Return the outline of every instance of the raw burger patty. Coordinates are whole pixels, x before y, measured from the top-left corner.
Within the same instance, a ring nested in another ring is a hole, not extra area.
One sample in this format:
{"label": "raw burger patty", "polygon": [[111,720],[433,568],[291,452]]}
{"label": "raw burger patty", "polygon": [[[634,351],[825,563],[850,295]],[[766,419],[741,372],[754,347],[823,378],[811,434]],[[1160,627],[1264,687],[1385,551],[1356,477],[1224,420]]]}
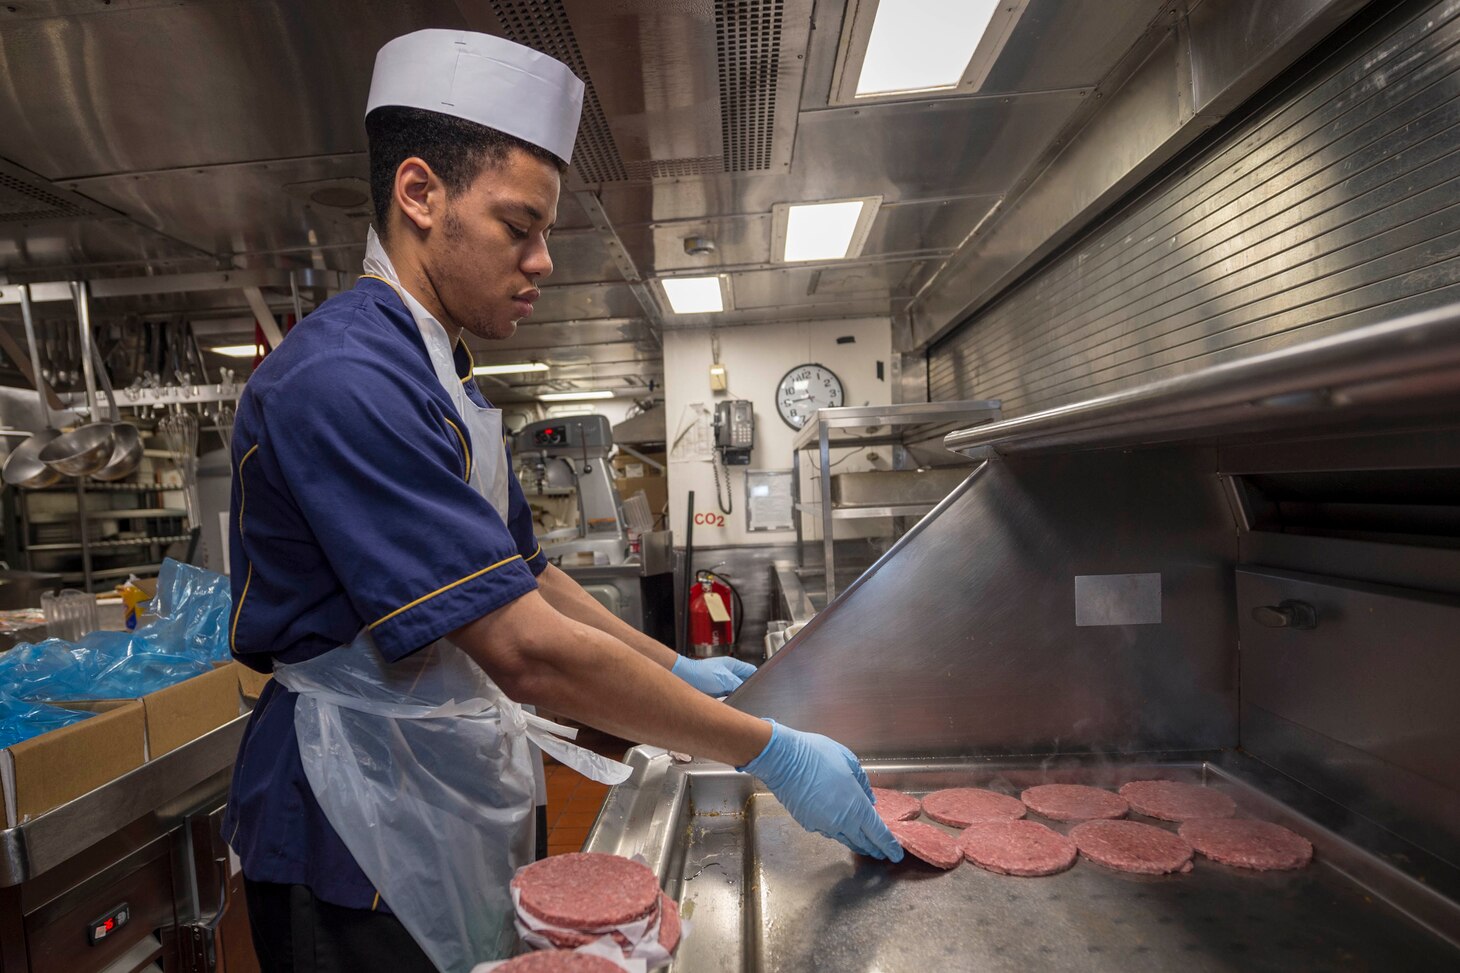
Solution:
{"label": "raw burger patty", "polygon": [[974,788],[954,788],[931,792],[922,801],[922,811],[935,821],[952,827],[965,828],[976,822],[1002,820],[1012,820],[1024,817],[1026,808],[1023,803],[1015,798],[984,789]]}
{"label": "raw burger patty", "polygon": [[622,949],[631,949],[632,945],[627,938],[618,932],[600,933],[584,933],[567,930],[547,929],[542,929],[535,931],[559,949],[573,949],[590,944],[605,936],[609,937]]}
{"label": "raw burger patty", "polygon": [[1102,789],[1083,785],[1067,784],[1046,784],[1032,787],[1023,791],[1020,798],[1025,805],[1042,816],[1056,821],[1075,821],[1095,819],[1112,819],[1124,817],[1130,808],[1127,801],[1115,793]]}
{"label": "raw burger patty", "polygon": [[605,929],[642,918],[653,911],[659,900],[660,892],[655,874],[645,866],[620,856],[598,853],[572,853],[548,858],[524,867],[512,880],[512,887],[519,890],[521,908],[540,920],[559,926],[587,932]]}
{"label": "raw burger patty", "polygon": [[661,893],[660,904],[660,916],[659,943],[668,952],[673,954],[680,942],[682,931],[681,919],[679,909],[675,901]]}
{"label": "raw burger patty", "polygon": [[958,846],[969,861],[984,869],[1001,874],[1017,876],[1046,876],[1064,871],[1075,863],[1077,851],[1075,842],[1039,823],[1026,820],[978,822],[966,828],[958,840]]}
{"label": "raw burger patty", "polygon": [[1082,855],[1094,862],[1114,869],[1145,874],[1160,874],[1190,870],[1193,850],[1187,841],[1177,835],[1154,826],[1126,820],[1095,820],[1076,825],[1069,833]]}
{"label": "raw burger patty", "polygon": [[922,808],[920,799],[895,790],[873,787],[872,792],[876,799],[875,809],[885,822],[915,820],[921,813]]}
{"label": "raw burger patty", "polygon": [[1313,847],[1307,839],[1281,826],[1265,821],[1226,819],[1204,819],[1184,822],[1178,831],[1196,850],[1210,859],[1230,865],[1259,870],[1282,870],[1303,867],[1312,860]]}
{"label": "raw burger patty", "polygon": [[1119,788],[1119,792],[1136,812],[1163,820],[1177,822],[1200,818],[1231,818],[1235,813],[1235,804],[1230,798],[1218,791],[1203,786],[1164,780],[1147,780],[1127,783]]}
{"label": "raw burger patty", "polygon": [[602,957],[568,951],[551,950],[529,953],[518,957],[497,968],[496,973],[622,973],[621,967]]}
{"label": "raw burger patty", "polygon": [[927,823],[915,821],[894,821],[888,823],[889,829],[907,853],[939,868],[950,869],[961,863],[963,856],[953,836]]}

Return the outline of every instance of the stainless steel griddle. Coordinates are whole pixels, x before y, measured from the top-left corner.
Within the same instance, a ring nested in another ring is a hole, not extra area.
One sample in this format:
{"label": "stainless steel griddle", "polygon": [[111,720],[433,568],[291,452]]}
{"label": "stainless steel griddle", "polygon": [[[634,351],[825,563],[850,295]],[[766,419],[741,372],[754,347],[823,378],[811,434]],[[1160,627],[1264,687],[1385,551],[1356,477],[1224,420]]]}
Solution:
{"label": "stainless steel griddle", "polygon": [[[1082,860],[1066,873],[1041,879],[998,876],[966,863],[947,873],[915,861],[894,865],[857,857],[830,840],[805,832],[752,779],[715,764],[673,765],[667,756],[642,747],[631,754],[635,777],[613,792],[590,837],[586,850],[645,856],[693,926],[672,968],[687,973],[827,971],[894,973],[1076,969],[1122,971],[1453,970],[1460,966],[1460,933],[1460,910],[1434,888],[1408,878],[1389,861],[1422,868],[1441,886],[1456,880],[1453,869],[1359,821],[1311,792],[1293,791],[1250,759],[1226,752],[1178,761],[1076,758],[947,762],[870,762],[873,782],[919,794],[945,786],[988,786],[1012,795],[1034,783],[1055,781],[1114,786],[1126,780],[1158,777],[1204,783],[1232,796],[1242,816],[1278,821],[1309,837],[1317,847],[1314,864],[1293,872],[1259,873],[1220,865],[1198,857],[1191,873],[1156,877],[1122,874]],[[1030,816],[1061,831],[1069,826]]]}

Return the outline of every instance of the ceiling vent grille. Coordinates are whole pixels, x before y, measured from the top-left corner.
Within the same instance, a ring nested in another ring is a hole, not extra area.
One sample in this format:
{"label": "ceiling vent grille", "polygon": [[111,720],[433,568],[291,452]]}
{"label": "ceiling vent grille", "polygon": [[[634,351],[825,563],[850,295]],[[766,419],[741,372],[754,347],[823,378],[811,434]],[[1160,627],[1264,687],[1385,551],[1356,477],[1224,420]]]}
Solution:
{"label": "ceiling vent grille", "polygon": [[566,64],[585,84],[583,112],[575,145],[573,163],[581,177],[589,183],[623,181],[628,177],[580,49],[577,43],[562,0],[493,0],[492,7],[509,39],[554,57]]}
{"label": "ceiling vent grille", "polygon": [[731,172],[762,170],[770,167],[773,159],[773,138],[778,86],[785,0],[715,0],[716,39],[724,151],[724,171]]}
{"label": "ceiling vent grille", "polygon": [[692,177],[722,173],[724,169],[724,159],[720,156],[707,156],[641,161],[626,161],[625,166],[628,177],[632,179],[647,179]]}
{"label": "ceiling vent grille", "polygon": [[23,222],[94,217],[96,213],[74,202],[65,195],[51,191],[33,182],[0,169],[0,223]]}

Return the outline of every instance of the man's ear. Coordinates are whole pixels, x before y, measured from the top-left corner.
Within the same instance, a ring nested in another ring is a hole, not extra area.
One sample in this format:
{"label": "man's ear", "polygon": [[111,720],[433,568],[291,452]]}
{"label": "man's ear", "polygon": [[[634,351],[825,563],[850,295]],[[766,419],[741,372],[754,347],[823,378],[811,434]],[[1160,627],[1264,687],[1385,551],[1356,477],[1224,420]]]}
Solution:
{"label": "man's ear", "polygon": [[441,218],[445,210],[445,187],[440,179],[423,159],[413,156],[403,161],[397,169],[394,182],[394,202],[406,221],[420,231],[430,230]]}

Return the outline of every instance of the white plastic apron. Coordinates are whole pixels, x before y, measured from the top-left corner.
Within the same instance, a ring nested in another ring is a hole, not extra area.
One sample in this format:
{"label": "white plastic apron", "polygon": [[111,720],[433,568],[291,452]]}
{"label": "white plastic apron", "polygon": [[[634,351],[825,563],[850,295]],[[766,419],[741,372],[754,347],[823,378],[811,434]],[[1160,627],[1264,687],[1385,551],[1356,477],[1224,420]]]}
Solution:
{"label": "white plastic apron", "polygon": [[[595,780],[612,784],[627,779],[629,768],[566,742],[577,732],[539,718],[509,699],[464,652],[442,639],[398,662],[386,662],[367,630],[350,643],[303,663],[276,667],[275,678],[299,696],[294,719],[306,778],[326,816],[362,870],[411,935],[443,973],[465,973],[479,961],[507,956],[513,945],[512,910],[508,887],[514,871],[534,858],[534,804],[541,763],[530,743]],[[473,404],[457,376],[445,329],[402,289],[396,288],[418,324],[439,380],[455,402],[472,449],[471,483],[506,520],[508,482],[500,412]],[[365,269],[395,283],[395,274],[372,232]]]}

